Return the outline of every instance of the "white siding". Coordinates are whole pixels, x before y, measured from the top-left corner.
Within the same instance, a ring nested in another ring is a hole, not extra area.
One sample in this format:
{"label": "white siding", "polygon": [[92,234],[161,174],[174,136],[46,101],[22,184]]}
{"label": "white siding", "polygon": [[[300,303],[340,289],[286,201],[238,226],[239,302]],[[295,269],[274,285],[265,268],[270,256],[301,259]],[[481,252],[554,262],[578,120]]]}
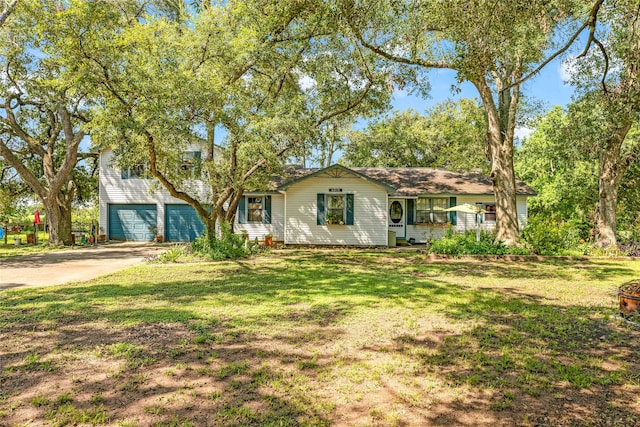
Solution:
{"label": "white siding", "polygon": [[527,198],[528,197],[520,196],[516,197],[517,209],[517,213],[518,223],[521,231],[527,224],[528,211]]}
{"label": "white siding", "polygon": [[[432,238],[437,239],[442,237],[448,228],[444,227],[421,225],[407,225],[407,239],[414,238],[416,242],[423,243],[428,239]],[[475,214],[459,212],[457,212],[457,223],[453,231],[463,233],[468,230],[476,230],[475,218]],[[475,205],[475,203],[495,203],[495,197],[486,195],[472,196],[458,195],[455,200],[458,205],[467,204]],[[516,199],[517,214],[520,230],[526,225],[527,213],[527,198],[519,195]],[[484,221],[481,225],[482,230],[491,230],[495,228],[495,222],[490,222]]]}
{"label": "white siding", "polygon": [[[286,192],[286,201],[285,244],[333,245],[376,246],[387,246],[387,191],[382,187],[368,182],[363,179],[353,176],[348,176],[337,178],[326,176],[319,176],[306,179],[288,188]],[[342,193],[331,194],[354,194],[354,225],[317,225],[317,193],[328,194],[330,188],[342,188]]]}
{"label": "white siding", "polygon": [[[120,169],[112,165],[113,159],[113,150],[104,150],[100,155],[99,192],[99,226],[107,233],[109,228],[108,219],[108,204],[155,204],[157,208],[158,233],[165,236],[165,204],[186,204],[181,200],[173,197],[153,179],[142,179],[138,178],[122,179]],[[193,191],[202,200],[206,200],[207,191],[203,182],[193,181]]]}
{"label": "white siding", "polygon": [[273,234],[273,241],[284,241],[284,195],[280,194],[273,194],[271,204],[271,224],[253,223],[246,223],[240,224],[237,222],[238,216],[237,214],[234,224],[234,231],[239,234],[242,230],[246,230],[248,232],[250,241],[256,238],[261,241],[264,240],[264,236],[267,234]]}

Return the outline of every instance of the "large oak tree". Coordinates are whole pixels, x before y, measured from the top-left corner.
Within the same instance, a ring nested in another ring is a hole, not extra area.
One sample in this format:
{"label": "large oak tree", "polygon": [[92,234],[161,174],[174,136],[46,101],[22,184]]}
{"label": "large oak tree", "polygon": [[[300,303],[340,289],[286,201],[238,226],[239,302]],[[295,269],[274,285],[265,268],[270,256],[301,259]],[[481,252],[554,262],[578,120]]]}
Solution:
{"label": "large oak tree", "polygon": [[[547,63],[555,54],[545,59],[545,52],[556,49],[558,54],[566,49],[580,31],[592,20],[596,10],[584,11],[569,1],[550,1],[533,0],[501,1],[398,1],[384,0],[370,1],[344,0],[343,13],[361,44],[391,61],[425,71],[436,69],[449,69],[457,71],[457,80],[471,82],[477,89],[486,113],[486,153],[491,165],[490,175],[493,183],[497,206],[497,239],[508,244],[517,244],[519,239],[515,195],[515,178],[513,162],[513,146],[521,83]],[[561,24],[563,29],[570,28],[574,22],[577,29],[566,38],[557,30]],[[555,46],[559,40],[566,43],[562,46]],[[575,12],[579,18],[570,19]],[[423,87],[427,84],[418,82]]]}
{"label": "large oak tree", "polygon": [[595,139],[592,152],[598,159],[599,188],[595,219],[596,239],[596,246],[607,247],[616,246],[617,216],[618,193],[624,176],[629,167],[640,156],[640,141],[629,133],[634,125],[640,121],[640,8],[637,1],[604,2],[598,18],[602,25],[592,26],[586,49],[574,64],[573,83],[579,88],[581,96],[580,103],[586,116],[598,110],[597,120],[583,123],[592,130],[586,138]]}
{"label": "large oak tree", "polygon": [[[92,22],[92,32],[62,21],[69,35],[57,45],[60,53],[69,63],[69,79],[95,91],[98,106],[91,126],[94,143],[115,147],[119,165],[147,160],[151,176],[174,196],[193,206],[205,223],[211,240],[220,221],[232,222],[238,204],[245,190],[264,188],[270,174],[276,173],[289,155],[311,140],[321,125],[344,114],[355,114],[381,108],[389,97],[390,88],[372,58],[376,57],[339,33],[334,10],[321,3],[298,1],[269,3],[232,1],[198,10],[182,9],[179,20],[146,10],[132,1],[115,7],[109,3],[78,2],[74,11]],[[193,143],[210,148],[202,160],[203,177],[207,182],[207,195],[198,193],[193,176],[181,170],[182,154]],[[222,127],[227,133],[218,156],[213,155],[214,131]]]}
{"label": "large oak tree", "polygon": [[71,175],[79,160],[84,157],[79,151],[80,144],[86,135],[85,125],[89,119],[86,95],[71,82],[61,78],[63,65],[49,54],[53,41],[63,35],[48,27],[59,11],[53,2],[24,2],[14,9],[13,13],[0,29],[0,145],[0,156],[13,168],[40,199],[44,205],[49,229],[49,242],[56,245],[71,244],[71,204],[77,188]]}
{"label": "large oak tree", "polygon": [[348,142],[345,147],[342,159],[347,165],[365,167],[433,167],[459,171],[469,171],[475,169],[487,170],[488,166],[484,152],[484,145],[486,124],[483,110],[474,99],[462,99],[458,101],[446,101],[428,109],[423,116],[412,110],[394,113],[371,122],[364,129],[351,131],[347,134]]}

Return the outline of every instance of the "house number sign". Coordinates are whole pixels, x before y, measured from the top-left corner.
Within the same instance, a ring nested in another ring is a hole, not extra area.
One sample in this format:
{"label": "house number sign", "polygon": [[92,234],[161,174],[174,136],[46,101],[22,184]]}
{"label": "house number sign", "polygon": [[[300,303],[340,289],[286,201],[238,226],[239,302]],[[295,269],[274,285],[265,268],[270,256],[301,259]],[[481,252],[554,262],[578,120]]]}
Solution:
{"label": "house number sign", "polygon": [[330,187],[329,192],[335,192],[340,193],[342,192],[342,188],[331,188]]}

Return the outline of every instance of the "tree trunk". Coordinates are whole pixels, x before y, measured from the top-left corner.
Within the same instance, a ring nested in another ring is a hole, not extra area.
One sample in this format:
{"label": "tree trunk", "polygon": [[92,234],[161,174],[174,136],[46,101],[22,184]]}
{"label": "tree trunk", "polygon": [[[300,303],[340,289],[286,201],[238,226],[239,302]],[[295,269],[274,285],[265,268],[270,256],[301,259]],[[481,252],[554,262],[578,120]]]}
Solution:
{"label": "tree trunk", "polygon": [[515,89],[512,95],[500,97],[497,108],[490,88],[485,81],[474,82],[483,102],[487,120],[487,127],[486,153],[491,165],[491,176],[496,203],[496,241],[501,241],[508,246],[519,245],[519,230],[517,216],[515,173],[513,159],[513,137],[515,125],[515,110],[518,100],[518,93]]}
{"label": "tree trunk", "polygon": [[69,245],[73,244],[71,235],[72,231],[71,208],[70,198],[66,198],[61,202],[55,198],[48,198],[44,200],[44,204],[47,217],[47,221],[49,226],[49,243],[56,246]]}
{"label": "tree trunk", "polygon": [[213,211],[207,218],[206,223],[205,221],[206,227],[206,232],[207,238],[209,242],[213,242],[216,238],[216,225],[218,216]]}
{"label": "tree trunk", "polygon": [[617,229],[617,223],[616,212],[619,186],[628,166],[628,162],[621,158],[621,151],[622,145],[631,126],[630,121],[617,128],[607,141],[604,149],[601,151],[599,161],[599,197],[596,211],[595,226],[596,231],[595,242],[595,247],[615,247],[617,243],[616,233]]}
{"label": "tree trunk", "polygon": [[237,209],[241,199],[244,194],[244,190],[237,190],[233,195],[230,202],[229,206],[225,214],[225,221],[229,222],[231,228],[231,232],[234,233],[234,226]]}
{"label": "tree trunk", "polygon": [[[517,212],[515,180],[515,175],[513,161],[513,155],[502,154],[493,156],[492,161],[491,179],[492,179],[496,202],[496,228],[497,230],[496,241],[502,241],[508,246],[519,244],[519,232],[517,216]],[[501,141],[499,149],[502,151],[512,151],[512,147],[505,147],[506,143]],[[496,149],[497,143],[494,141],[489,143],[493,146],[492,151]]]}

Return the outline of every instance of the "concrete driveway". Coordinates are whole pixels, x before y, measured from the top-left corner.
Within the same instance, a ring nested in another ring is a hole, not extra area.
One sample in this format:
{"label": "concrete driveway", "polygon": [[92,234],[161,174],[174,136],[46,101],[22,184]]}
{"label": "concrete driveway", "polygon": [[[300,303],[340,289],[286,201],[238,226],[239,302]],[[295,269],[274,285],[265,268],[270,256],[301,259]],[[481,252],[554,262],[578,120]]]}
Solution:
{"label": "concrete driveway", "polygon": [[123,269],[143,262],[144,257],[157,251],[159,246],[149,243],[112,243],[89,247],[38,254],[4,258],[0,258],[0,291],[9,289],[34,286],[48,286],[62,284],[67,282],[87,280]]}

